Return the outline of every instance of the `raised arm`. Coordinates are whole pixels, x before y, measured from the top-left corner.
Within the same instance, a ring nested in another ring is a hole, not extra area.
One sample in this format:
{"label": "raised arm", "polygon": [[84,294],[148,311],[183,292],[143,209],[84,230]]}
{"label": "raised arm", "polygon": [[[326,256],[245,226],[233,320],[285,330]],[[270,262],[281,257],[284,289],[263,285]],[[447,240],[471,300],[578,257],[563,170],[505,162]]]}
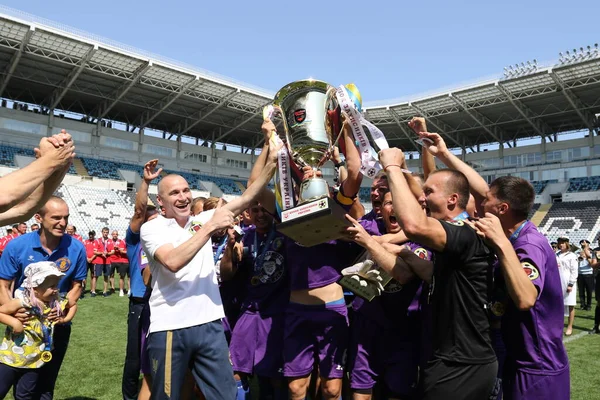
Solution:
{"label": "raised arm", "polygon": [[[50,178],[56,171],[69,164],[72,160],[74,156],[74,146],[70,136],[63,130],[62,134],[55,135],[49,138],[42,138],[40,142],[39,147],[35,149],[37,159],[27,166],[0,178],[0,184],[3,189],[0,195],[0,212],[5,212],[14,206],[28,198],[34,191],[37,188]],[[41,204],[32,204],[33,209],[24,214],[29,219]],[[4,220],[0,220],[0,224],[4,224]]]}
{"label": "raised arm", "polygon": [[[262,132],[264,136],[264,143],[261,152],[255,161],[248,181],[247,186],[251,186],[254,181],[256,181],[261,174],[265,166],[269,152],[269,143],[272,134],[276,134],[276,128],[270,119],[265,119],[261,127]],[[274,193],[266,187],[258,194],[257,199],[265,209],[275,216],[276,210],[275,202],[276,202]]]}
{"label": "raised arm", "polygon": [[485,215],[481,205],[486,196],[489,186],[485,180],[472,168],[449,151],[444,141],[438,133],[420,132],[419,135],[421,139],[425,138],[430,140],[434,143],[432,144],[424,140],[423,144],[432,155],[436,157],[449,168],[457,170],[461,172],[466,176],[469,183],[471,193],[474,197],[479,215]]}
{"label": "raised arm", "polygon": [[[422,166],[424,178],[425,181],[430,174],[436,170],[435,161],[433,155],[429,152],[425,146],[422,146],[421,153]],[[421,117],[415,117],[407,124],[418,136],[420,132],[427,132],[427,127],[426,123],[425,118]]]}
{"label": "raised arm", "polygon": [[433,250],[438,251],[444,250],[447,238],[446,233],[440,222],[435,219],[427,217],[423,212],[421,207],[413,195],[401,170],[402,161],[404,160],[404,153],[399,149],[393,148],[380,151],[379,159],[387,174],[390,188],[392,193],[394,212],[399,224],[406,235],[410,240],[423,245]]}
{"label": "raised arm", "polygon": [[266,186],[273,176],[275,172],[277,163],[277,153],[279,149],[275,147],[272,141],[271,141],[268,147],[266,158],[262,170],[258,176],[247,188],[241,196],[231,201],[226,205],[223,208],[230,210],[235,215],[239,215],[244,210],[248,208],[252,201],[256,200],[259,194],[266,189]]}
{"label": "raised arm", "polygon": [[139,188],[138,189],[136,194],[134,214],[130,222],[129,226],[132,232],[136,233],[140,232],[140,228],[144,221],[148,202],[148,192],[149,186],[152,180],[160,176],[162,169],[155,170],[158,163],[158,158],[147,162],[144,167],[143,178]]}
{"label": "raised arm", "polygon": [[354,141],[354,139],[348,119],[345,117],[343,125],[343,133],[342,133],[345,146],[346,170],[346,179],[340,182],[340,190],[344,196],[352,198],[358,194],[362,180],[362,175],[360,171],[361,165],[360,155]]}

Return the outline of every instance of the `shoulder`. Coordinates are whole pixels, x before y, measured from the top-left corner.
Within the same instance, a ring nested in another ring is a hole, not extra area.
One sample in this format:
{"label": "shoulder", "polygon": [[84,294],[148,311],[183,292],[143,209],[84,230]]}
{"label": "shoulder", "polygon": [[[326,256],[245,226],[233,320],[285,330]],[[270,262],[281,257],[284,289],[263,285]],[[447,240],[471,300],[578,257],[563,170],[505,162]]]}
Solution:
{"label": "shoulder", "polygon": [[142,225],[140,230],[140,234],[143,235],[144,233],[148,233],[161,229],[166,225],[167,219],[159,215],[158,217],[154,219],[143,224]]}
{"label": "shoulder", "polygon": [[19,236],[13,239],[9,239],[5,238],[4,239],[6,242],[6,249],[13,248],[18,248],[23,246],[27,246],[29,244],[35,239],[33,235],[39,235],[35,232],[31,232],[24,235]]}

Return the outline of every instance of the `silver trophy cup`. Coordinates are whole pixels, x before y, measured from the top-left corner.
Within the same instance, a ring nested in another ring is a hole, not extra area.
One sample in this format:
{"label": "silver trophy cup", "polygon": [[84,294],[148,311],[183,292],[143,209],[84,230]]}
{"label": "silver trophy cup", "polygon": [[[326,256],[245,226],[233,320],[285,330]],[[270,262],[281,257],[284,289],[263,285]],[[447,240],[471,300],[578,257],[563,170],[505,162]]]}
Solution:
{"label": "silver trophy cup", "polygon": [[329,187],[325,179],[316,176],[316,173],[326,161],[341,132],[341,126],[337,101],[335,97],[335,88],[322,81],[312,80],[304,80],[291,83],[279,90],[274,99],[273,106],[282,117],[285,133],[284,141],[293,162],[300,169],[307,166],[311,167],[315,172],[312,177],[302,181],[298,188],[297,197],[297,206],[282,212],[282,223],[278,229],[303,245],[309,246],[340,237],[340,232],[347,224],[343,216],[346,211],[330,198]]}

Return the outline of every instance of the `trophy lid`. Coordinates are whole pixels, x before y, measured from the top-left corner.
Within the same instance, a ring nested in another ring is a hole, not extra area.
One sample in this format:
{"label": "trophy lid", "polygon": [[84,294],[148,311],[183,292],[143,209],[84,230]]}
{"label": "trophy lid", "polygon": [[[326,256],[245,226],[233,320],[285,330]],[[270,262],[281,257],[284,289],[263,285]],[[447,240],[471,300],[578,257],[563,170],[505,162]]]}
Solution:
{"label": "trophy lid", "polygon": [[295,81],[286,85],[279,90],[276,94],[272,103],[276,106],[280,106],[285,98],[294,93],[304,91],[321,91],[325,94],[331,86],[327,82],[311,79]]}

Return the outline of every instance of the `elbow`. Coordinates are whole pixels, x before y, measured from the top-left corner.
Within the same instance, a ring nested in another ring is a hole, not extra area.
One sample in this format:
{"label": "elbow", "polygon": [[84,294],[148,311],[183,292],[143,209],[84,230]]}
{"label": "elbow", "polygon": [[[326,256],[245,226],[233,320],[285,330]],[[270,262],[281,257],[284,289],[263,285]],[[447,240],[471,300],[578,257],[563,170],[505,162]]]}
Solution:
{"label": "elbow", "polygon": [[171,272],[174,273],[178,272],[183,266],[184,265],[179,265],[179,264],[169,260],[164,260],[166,261],[162,263],[165,268]]}
{"label": "elbow", "polygon": [[523,297],[518,300],[515,305],[519,311],[528,311],[534,307],[537,299],[536,296],[526,296],[528,297]]}
{"label": "elbow", "polygon": [[415,221],[410,220],[408,221],[403,221],[402,228],[407,237],[412,239],[414,237],[423,231],[423,225],[415,222]]}

